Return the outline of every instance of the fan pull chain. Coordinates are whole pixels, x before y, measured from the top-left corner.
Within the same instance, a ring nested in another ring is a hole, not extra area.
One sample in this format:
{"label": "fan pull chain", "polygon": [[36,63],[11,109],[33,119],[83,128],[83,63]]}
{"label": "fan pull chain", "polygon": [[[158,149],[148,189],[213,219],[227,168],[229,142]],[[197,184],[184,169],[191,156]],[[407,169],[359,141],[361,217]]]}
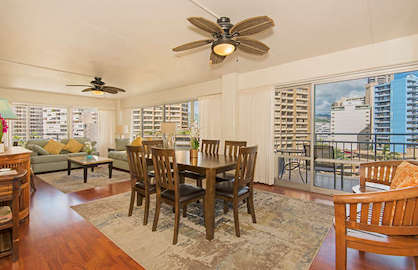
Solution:
{"label": "fan pull chain", "polygon": [[202,4],[195,0],[190,0],[190,2],[191,2],[209,14],[213,16],[217,19],[221,16],[219,16],[217,14],[210,10],[206,7],[202,5]]}

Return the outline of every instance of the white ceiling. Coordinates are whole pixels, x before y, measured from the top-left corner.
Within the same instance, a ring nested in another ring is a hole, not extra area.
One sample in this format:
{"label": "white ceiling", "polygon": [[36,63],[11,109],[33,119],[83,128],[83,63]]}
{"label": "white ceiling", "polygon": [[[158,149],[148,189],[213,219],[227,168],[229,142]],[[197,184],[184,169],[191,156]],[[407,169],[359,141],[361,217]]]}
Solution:
{"label": "white ceiling", "polygon": [[185,18],[192,16],[202,16],[211,20],[216,20],[188,0],[155,0],[151,1],[119,0],[75,0],[67,1],[45,0],[1,0],[0,13],[0,87],[78,94],[83,88],[72,88],[63,86],[70,83],[76,84],[89,82],[94,75],[102,76],[104,81],[113,86],[125,88],[128,92],[118,97],[165,89],[218,78],[223,74],[234,72],[245,72],[291,61],[417,33],[418,29],[418,0],[353,0],[347,1],[325,0],[259,0],[255,1],[235,0],[198,0],[206,7],[220,16],[229,16],[234,23],[253,16],[268,15],[277,23],[273,30],[251,36],[266,43],[271,49],[268,55],[261,57],[238,52],[221,65],[213,66],[209,64],[209,47],[176,54],[170,49],[178,45],[195,40],[206,39],[208,35],[189,24]]}

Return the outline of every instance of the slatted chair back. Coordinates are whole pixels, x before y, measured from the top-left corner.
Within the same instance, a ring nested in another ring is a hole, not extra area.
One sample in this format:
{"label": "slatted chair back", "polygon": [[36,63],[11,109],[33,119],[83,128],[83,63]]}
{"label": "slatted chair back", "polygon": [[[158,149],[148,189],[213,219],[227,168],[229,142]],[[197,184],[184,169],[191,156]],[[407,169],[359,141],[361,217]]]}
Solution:
{"label": "slatted chair back", "polygon": [[341,216],[343,211],[346,217],[346,204],[349,205],[349,217],[345,222],[346,228],[383,234],[388,235],[418,235],[418,186],[395,190],[391,190],[386,192],[378,192],[348,195],[338,195],[334,196],[335,211],[337,217],[338,211]]}
{"label": "slatted chair back", "polygon": [[174,190],[177,195],[178,191],[180,180],[178,167],[176,162],[175,151],[174,149],[152,148],[152,156],[155,173],[155,177],[157,185],[157,193],[160,192],[160,188],[163,188],[167,190]]}
{"label": "slatted chair back", "polygon": [[[399,165],[404,161],[402,160],[397,160],[395,161],[385,161],[365,163],[360,164],[360,187],[365,187],[365,182],[371,182],[385,185],[390,186],[395,175],[396,170]],[[415,165],[418,165],[418,161],[412,160],[406,161]]]}
{"label": "slatted chair back", "polygon": [[151,156],[152,152],[151,153],[151,148],[155,147],[159,148],[163,148],[163,140],[143,140],[142,143],[143,144],[146,156],[148,159]]}
{"label": "slatted chair back", "polygon": [[249,147],[241,147],[239,151],[238,159],[236,167],[235,175],[234,188],[234,192],[237,192],[239,187],[253,184],[255,170],[257,154],[258,146],[253,146]]}
{"label": "slatted chair back", "polygon": [[205,154],[214,155],[218,155],[219,151],[219,148],[220,140],[214,140],[202,139],[201,152]]}
{"label": "slatted chair back", "polygon": [[242,147],[246,147],[247,143],[246,141],[235,141],[225,140],[224,151],[224,155],[227,156],[232,156],[237,158],[239,153],[239,149]]}
{"label": "slatted chair back", "polygon": [[143,146],[133,146],[129,145],[128,147],[127,145],[127,152],[129,168],[129,172],[131,176],[131,185],[135,185],[137,181],[148,182],[147,165],[145,151]]}

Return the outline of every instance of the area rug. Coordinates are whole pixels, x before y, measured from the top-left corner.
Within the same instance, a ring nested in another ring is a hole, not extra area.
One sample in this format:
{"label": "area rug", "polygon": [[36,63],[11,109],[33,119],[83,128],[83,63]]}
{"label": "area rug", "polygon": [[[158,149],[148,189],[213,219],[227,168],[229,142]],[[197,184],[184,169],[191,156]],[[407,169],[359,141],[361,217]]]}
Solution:
{"label": "area rug", "polygon": [[40,179],[48,183],[64,193],[69,193],[83,190],[97,187],[106,186],[112,183],[127,181],[130,179],[129,173],[117,170],[112,170],[112,177],[113,178],[109,179],[108,170],[108,166],[103,166],[99,167],[96,167],[93,173],[89,168],[88,171],[87,183],[84,183],[83,173],[83,169],[77,169],[71,171],[71,175],[67,175],[67,171],[65,171],[50,173],[37,175]]}
{"label": "area rug", "polygon": [[157,232],[151,231],[155,205],[155,199],[153,195],[148,226],[143,226],[143,207],[135,207],[132,217],[127,216],[130,196],[129,192],[71,207],[91,223],[146,269],[293,269],[308,269],[319,249],[332,224],[333,208],[329,206],[262,191],[255,191],[255,207],[257,223],[253,224],[244,204],[240,206],[239,214],[241,233],[241,238],[235,236],[233,215],[231,210],[227,214],[223,214],[223,201],[216,201],[216,222],[215,239],[211,241],[205,239],[204,221],[201,209],[201,204],[195,203],[189,205],[186,218],[181,217],[178,244],[172,246],[174,215],[170,206],[163,204],[161,209]]}

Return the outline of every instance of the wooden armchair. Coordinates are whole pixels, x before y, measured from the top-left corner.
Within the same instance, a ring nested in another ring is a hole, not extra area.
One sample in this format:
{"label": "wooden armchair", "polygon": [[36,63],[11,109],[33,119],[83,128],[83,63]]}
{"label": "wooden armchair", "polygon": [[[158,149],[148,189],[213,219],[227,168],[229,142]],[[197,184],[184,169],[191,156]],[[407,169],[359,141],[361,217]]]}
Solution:
{"label": "wooden armchair", "polygon": [[[411,256],[415,257],[416,270],[418,266],[418,187],[413,187],[382,192],[376,192],[347,195],[334,195],[335,219],[336,243],[336,269],[346,269],[347,253],[347,248],[351,248],[363,251],[381,254],[399,256]],[[375,167],[371,167],[373,171],[376,172]],[[379,179],[371,177],[370,179]]]}
{"label": "wooden armchair", "polygon": [[[404,160],[398,160],[394,161],[384,161],[365,163],[360,164],[360,192],[364,192],[366,188],[366,182],[370,182],[375,183],[381,185],[390,186],[394,177],[397,168]],[[418,161],[410,160],[406,161],[412,164],[418,165]]]}

